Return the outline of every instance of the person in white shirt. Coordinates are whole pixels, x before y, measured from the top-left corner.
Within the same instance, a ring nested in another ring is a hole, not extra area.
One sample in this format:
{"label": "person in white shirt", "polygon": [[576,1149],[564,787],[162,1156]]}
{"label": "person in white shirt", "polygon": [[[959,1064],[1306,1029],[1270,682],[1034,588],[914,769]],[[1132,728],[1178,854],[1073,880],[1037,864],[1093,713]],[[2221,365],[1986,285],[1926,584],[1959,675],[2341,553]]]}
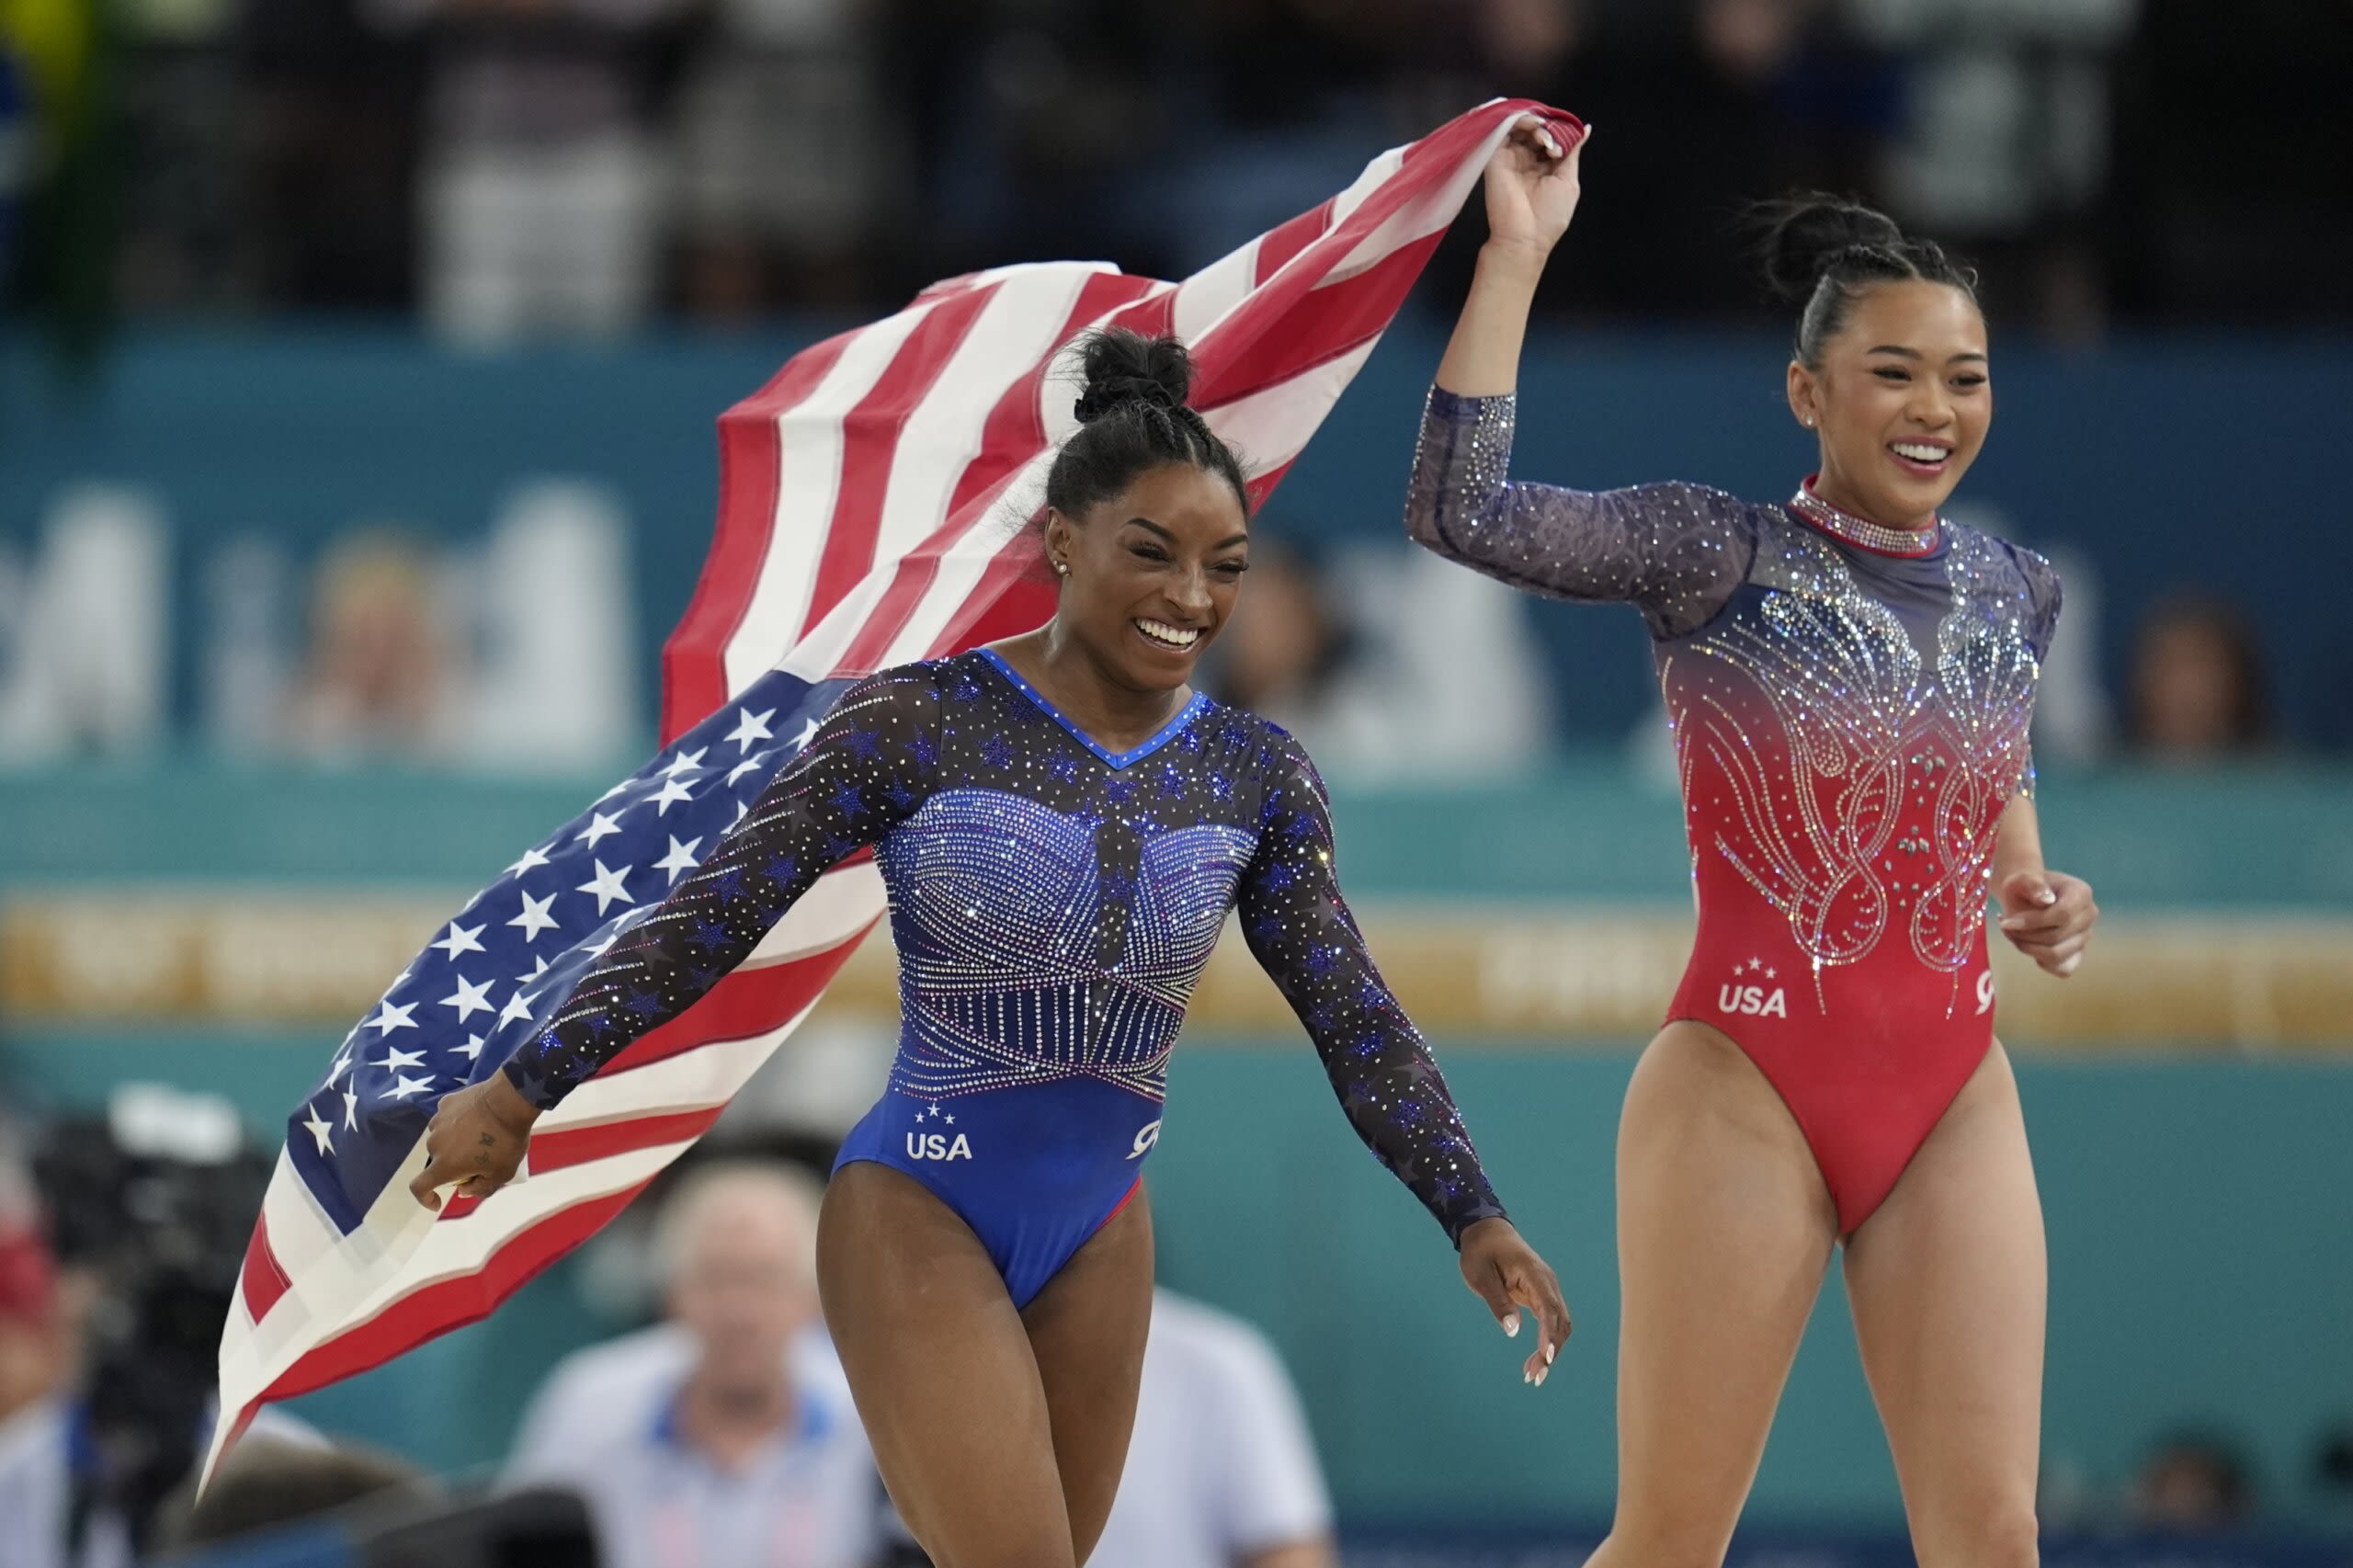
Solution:
{"label": "person in white shirt", "polygon": [[589,1503],[606,1568],[866,1568],[883,1554],[884,1498],[867,1441],[833,1350],[819,1326],[813,1277],[815,1185],[784,1167],[729,1162],[690,1175],[659,1218],[655,1256],[665,1276],[669,1323],[575,1354],[558,1365],[528,1410],[503,1480],[508,1485],[568,1484]]}
{"label": "person in white shirt", "polygon": [[1292,1384],[1273,1346],[1256,1326],[1162,1289],[1155,1291],[1135,1424],[1125,1469],[1108,1524],[1090,1562],[1109,1568],[1336,1568],[1330,1506],[1311,1436]]}

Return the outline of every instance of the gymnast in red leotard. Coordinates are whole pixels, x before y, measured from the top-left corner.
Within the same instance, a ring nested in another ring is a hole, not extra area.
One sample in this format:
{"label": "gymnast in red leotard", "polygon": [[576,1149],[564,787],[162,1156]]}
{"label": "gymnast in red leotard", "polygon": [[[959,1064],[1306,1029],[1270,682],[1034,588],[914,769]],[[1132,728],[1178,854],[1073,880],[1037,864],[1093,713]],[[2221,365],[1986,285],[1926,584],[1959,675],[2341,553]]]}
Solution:
{"label": "gymnast in red leotard", "polygon": [[1688,970],[1630,1086],[1618,1147],[1621,1318],[1619,1511],[1597,1568],[1709,1568],[1722,1559],[1826,1262],[1840,1243],[1859,1343],[1896,1461],[1916,1555],[1927,1567],[2032,1564],[2045,1287],[2041,1221],[2014,1081],[1998,1042],[1985,932],[1988,891],[2000,900],[2004,935],[2054,976],[2074,972],[2097,915],[2087,884],[2043,867],[2032,799],[2028,721],[2061,601],[2057,576],[2043,558],[1946,519],[1938,512],[1984,442],[1992,405],[1985,332],[1968,273],[1875,211],[1822,198],[1780,204],[1767,245],[1768,277],[1803,305],[1787,390],[1793,415],[1820,440],[1820,472],[1778,506],[1675,483],[1594,494],[1509,481],[1518,361],[1532,290],[1575,204],[1581,141],[1529,119],[1486,172],[1490,238],[1427,408],[1406,512],[1413,538],[1447,557],[1540,595],[1633,604],[1648,623],[1679,763],[1699,922]]}

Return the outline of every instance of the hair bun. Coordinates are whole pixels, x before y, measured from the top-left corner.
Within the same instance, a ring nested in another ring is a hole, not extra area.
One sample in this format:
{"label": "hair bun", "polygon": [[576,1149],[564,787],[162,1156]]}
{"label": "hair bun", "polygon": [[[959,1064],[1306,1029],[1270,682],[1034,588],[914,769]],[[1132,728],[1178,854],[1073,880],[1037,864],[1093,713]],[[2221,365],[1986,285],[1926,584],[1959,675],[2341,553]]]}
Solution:
{"label": "hair bun", "polygon": [[1767,284],[1777,295],[1798,301],[1808,299],[1836,257],[1852,250],[1896,250],[1906,243],[1899,226],[1889,217],[1855,200],[1817,193],[1804,193],[1758,205],[1754,212],[1763,234],[1758,247]]}
{"label": "hair bun", "polygon": [[1166,335],[1150,337],[1125,328],[1109,328],[1088,335],[1078,346],[1085,387],[1073,410],[1081,425],[1091,423],[1123,405],[1140,403],[1172,410],[1185,406],[1195,373],[1189,355],[1180,338]]}

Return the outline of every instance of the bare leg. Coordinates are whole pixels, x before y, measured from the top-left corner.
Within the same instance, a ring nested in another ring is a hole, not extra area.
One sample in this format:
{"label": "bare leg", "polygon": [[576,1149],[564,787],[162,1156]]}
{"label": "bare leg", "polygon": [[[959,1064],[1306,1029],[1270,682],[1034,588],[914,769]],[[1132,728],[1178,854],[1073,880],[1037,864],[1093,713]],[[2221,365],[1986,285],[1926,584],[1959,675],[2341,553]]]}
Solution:
{"label": "bare leg", "polygon": [[1618,1143],[1618,1241],[1621,1278],[1618,1504],[1612,1530],[1588,1568],[1716,1568],[1754,1479],[1779,1398],[1836,1239],[1835,1210],[1810,1149],[1788,1109],[1758,1069],[1726,1037],[1700,1024],[1670,1024],[1645,1051],[1628,1091]]}
{"label": "bare leg", "polygon": [[[1077,1568],[1072,1517],[1058,1455],[1066,1430],[1086,1432],[1086,1394],[1073,1387],[1057,1406],[1029,1334],[981,1242],[954,1212],[915,1180],[886,1166],[862,1162],[845,1166],[830,1182],[817,1235],[819,1284],[824,1313],[886,1484],[908,1526],[938,1568]],[[1139,1252],[1144,1313],[1149,1311],[1150,1224],[1139,1214],[1122,1251],[1110,1227],[1088,1244],[1047,1293],[1080,1270],[1054,1313],[1126,1326],[1133,1316]],[[1085,1355],[1086,1337],[1074,1328],[1051,1346],[1057,1387],[1068,1381],[1068,1365],[1090,1365],[1104,1382],[1086,1392],[1118,1413],[1118,1450],[1087,1456],[1077,1475],[1096,1534],[1108,1507],[1098,1471],[1107,1464],[1115,1488],[1140,1374],[1142,1323],[1134,1324],[1132,1356]],[[1126,1268],[1080,1264],[1108,1239],[1105,1254]],[[1096,1441],[1108,1441],[1100,1415],[1092,1428]]]}
{"label": "bare leg", "polygon": [[1945,1114],[1890,1195],[1847,1244],[1846,1274],[1863,1363],[1887,1431],[1902,1486],[1916,1556],[1923,1568],[2029,1568],[2039,1560],[2035,1513],[2047,1277],[2041,1214],[2014,1076],[1998,1042]]}
{"label": "bare leg", "polygon": [[1073,1257],[1022,1312],[1043,1387],[1076,1561],[1086,1562],[1105,1526],[1118,1489],[1133,1425],[1152,1308],[1154,1248],[1149,1206],[1141,1191]]}

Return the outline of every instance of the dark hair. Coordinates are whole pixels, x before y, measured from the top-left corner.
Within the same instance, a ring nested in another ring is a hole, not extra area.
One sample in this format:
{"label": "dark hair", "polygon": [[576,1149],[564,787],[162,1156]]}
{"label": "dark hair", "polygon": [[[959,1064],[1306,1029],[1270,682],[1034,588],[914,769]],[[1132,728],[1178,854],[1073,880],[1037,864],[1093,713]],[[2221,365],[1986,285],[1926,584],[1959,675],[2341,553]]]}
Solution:
{"label": "dark hair", "polygon": [[1818,369],[1824,344],[1843,327],[1863,287],[1880,281],[1925,281],[1952,286],[1975,300],[1976,271],[1951,259],[1935,241],[1907,237],[1891,218],[1859,202],[1818,193],[1803,193],[1755,206],[1751,214],[1761,233],[1759,250],[1767,283],[1779,297],[1802,303],[1792,352],[1800,363]]}
{"label": "dark hair", "polygon": [[1075,345],[1085,384],[1074,410],[1082,426],[1061,448],[1047,477],[1047,505],[1071,517],[1125,490],[1142,473],[1165,464],[1184,463],[1208,472],[1228,483],[1247,517],[1251,506],[1237,456],[1186,401],[1193,381],[1193,365],[1184,344],[1172,335],[1149,337],[1127,329],[1111,328],[1088,335]]}

